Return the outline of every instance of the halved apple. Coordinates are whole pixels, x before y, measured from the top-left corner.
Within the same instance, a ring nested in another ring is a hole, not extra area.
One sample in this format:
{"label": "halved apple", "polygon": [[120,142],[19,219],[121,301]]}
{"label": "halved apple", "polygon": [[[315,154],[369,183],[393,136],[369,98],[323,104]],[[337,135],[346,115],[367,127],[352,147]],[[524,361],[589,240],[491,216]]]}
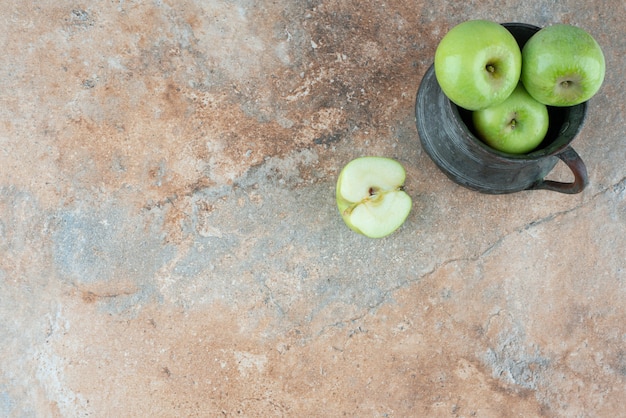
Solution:
{"label": "halved apple", "polygon": [[409,214],[412,206],[412,201],[409,195],[403,190],[406,174],[402,165],[395,160],[383,157],[362,157],[351,161],[343,169],[338,178],[336,190],[336,199],[339,211],[346,225],[355,231],[371,238],[381,238],[390,234],[400,227],[405,221]]}

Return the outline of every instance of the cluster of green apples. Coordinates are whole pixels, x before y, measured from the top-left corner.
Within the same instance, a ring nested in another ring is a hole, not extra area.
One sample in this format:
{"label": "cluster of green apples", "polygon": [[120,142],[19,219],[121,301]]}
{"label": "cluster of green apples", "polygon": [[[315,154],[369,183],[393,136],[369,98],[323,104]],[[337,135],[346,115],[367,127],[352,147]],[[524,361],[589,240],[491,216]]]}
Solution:
{"label": "cluster of green apples", "polygon": [[455,104],[472,112],[474,127],[479,137],[492,148],[511,154],[522,154],[530,152],[540,144],[547,133],[549,122],[547,106],[563,107],[577,105],[590,99],[601,88],[605,73],[605,60],[600,46],[588,32],[578,27],[566,24],[556,24],[537,31],[521,49],[512,34],[503,26],[495,22],[484,20],[470,20],[453,27],[441,40],[436,50],[434,66],[437,80],[444,94]]}

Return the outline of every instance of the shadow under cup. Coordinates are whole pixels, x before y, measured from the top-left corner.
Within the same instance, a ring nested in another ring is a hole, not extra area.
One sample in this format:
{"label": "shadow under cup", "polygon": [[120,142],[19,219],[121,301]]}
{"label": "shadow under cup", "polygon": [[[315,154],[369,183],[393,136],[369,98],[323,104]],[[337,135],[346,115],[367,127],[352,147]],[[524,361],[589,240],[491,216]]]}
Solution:
{"label": "shadow under cup", "polygon": [[[570,145],[583,126],[587,107],[586,103],[568,107],[548,107],[549,119],[548,131],[542,143],[534,150],[526,154],[508,154],[493,149],[480,140],[475,133],[470,112],[455,105],[443,93],[437,82],[432,64],[424,76],[418,91],[416,103],[416,123],[421,142],[425,151],[438,167],[454,182],[470,189],[485,193],[496,194],[510,193],[525,190],[543,189],[572,194],[581,192],[588,183],[586,167],[578,155]],[[532,35],[541,28],[532,25],[521,23],[506,23],[502,25],[513,34],[521,48]],[[570,169],[574,175],[574,181],[570,183],[545,180],[545,176],[552,170],[559,160],[563,161]]]}

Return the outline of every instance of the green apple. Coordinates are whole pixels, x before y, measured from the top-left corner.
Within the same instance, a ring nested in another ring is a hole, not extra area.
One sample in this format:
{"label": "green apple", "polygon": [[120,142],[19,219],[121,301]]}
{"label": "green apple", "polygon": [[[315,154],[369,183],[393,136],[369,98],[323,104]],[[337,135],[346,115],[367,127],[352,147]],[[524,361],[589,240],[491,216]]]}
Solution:
{"label": "green apple", "polygon": [[487,144],[497,150],[511,154],[522,154],[530,152],[542,142],[548,130],[549,122],[547,107],[543,104],[538,102],[527,93],[522,84],[518,82],[518,85],[511,95],[503,102],[494,106],[481,110],[472,113],[474,127],[480,138]]}
{"label": "green apple", "polygon": [[543,28],[531,37],[522,49],[522,68],[521,79],[527,91],[538,101],[547,105],[556,106],[572,106],[587,101],[599,90],[603,82],[605,74],[605,59],[600,46],[590,34],[581,28],[565,24],[557,24]]}
{"label": "green apple", "polygon": [[505,27],[495,22],[483,20],[471,20],[459,24],[451,29],[442,39],[438,45],[435,53],[434,66],[436,78],[443,92],[453,103],[468,110],[480,110],[504,101],[514,90],[519,80],[522,63],[521,52],[517,41]]}
{"label": "green apple", "polygon": [[339,211],[346,225],[355,231],[371,238],[379,238],[389,235],[402,225],[410,212],[412,205],[412,201],[409,195],[403,190],[406,174],[402,165],[394,159],[379,157],[361,157],[351,161],[343,168],[338,178],[336,189],[336,199]]}

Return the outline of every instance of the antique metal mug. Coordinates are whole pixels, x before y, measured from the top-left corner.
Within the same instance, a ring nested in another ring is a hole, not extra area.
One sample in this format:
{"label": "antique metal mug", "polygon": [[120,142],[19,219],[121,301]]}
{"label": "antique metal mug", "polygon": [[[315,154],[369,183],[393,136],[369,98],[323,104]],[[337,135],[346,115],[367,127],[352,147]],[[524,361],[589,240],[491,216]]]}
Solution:
{"label": "antique metal mug", "polygon": [[[435,77],[434,66],[430,66],[424,76],[418,90],[416,102],[416,124],[423,148],[438,167],[453,181],[470,189],[485,193],[494,194],[510,193],[525,190],[545,189],[558,192],[572,194],[581,192],[588,183],[587,171],[584,163],[570,144],[581,129],[585,118],[587,106],[585,103],[569,107],[554,107],[548,106],[549,124],[548,132],[542,143],[530,153],[517,155],[500,152],[490,147],[480,140],[474,132],[470,112],[455,105],[444,95]],[[532,35],[541,28],[532,25],[520,23],[506,23],[502,25],[513,34],[521,48]],[[559,160],[563,161],[574,174],[574,181],[570,183],[546,180],[545,176],[552,170]]]}

